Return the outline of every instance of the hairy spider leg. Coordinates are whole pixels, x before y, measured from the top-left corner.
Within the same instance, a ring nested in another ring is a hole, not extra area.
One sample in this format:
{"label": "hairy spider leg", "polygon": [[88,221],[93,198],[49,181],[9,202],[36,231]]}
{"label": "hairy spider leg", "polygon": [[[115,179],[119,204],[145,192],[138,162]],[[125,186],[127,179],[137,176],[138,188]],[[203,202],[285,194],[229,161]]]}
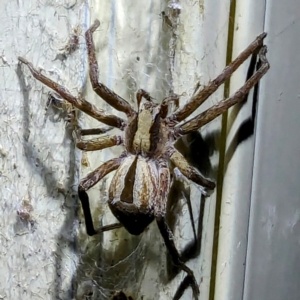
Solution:
{"label": "hairy spider leg", "polygon": [[100,25],[99,20],[95,20],[94,24],[86,31],[85,35],[87,48],[88,52],[89,70],[89,74],[92,86],[94,91],[105,101],[110,105],[119,111],[126,113],[127,116],[132,116],[136,113],[130,104],[124,99],[111,90],[103,84],[98,81],[99,72],[98,63],[96,58],[95,47],[92,35],[95,31]]}
{"label": "hairy spider leg", "polygon": [[257,51],[261,48],[263,44],[263,40],[267,35],[266,33],[262,33],[241,53],[238,56],[238,57],[227,66],[224,69],[221,74],[207,84],[203,89],[198,92],[180,109],[167,118],[172,122],[177,122],[177,123],[182,121],[190,115],[211,95],[218,89],[220,85],[224,83],[233,73],[249,56]]}
{"label": "hairy spider leg", "polygon": [[239,90],[238,90],[230,97],[221,101],[197,116],[186,122],[178,126],[178,131],[180,135],[184,135],[191,132],[196,130],[214,119],[218,116],[222,114],[234,105],[244,100],[244,98],[249,92],[252,87],[256,85],[256,84],[263,76],[267,72],[270,67],[266,57],[267,47],[263,46],[259,52],[259,58],[261,62],[261,65],[254,75],[251,76]]}
{"label": "hairy spider leg", "polygon": [[108,231],[121,228],[124,227],[123,224],[118,222],[119,223],[115,223],[99,227],[96,231],[97,234],[102,233],[106,231]]}
{"label": "hairy spider leg", "polygon": [[215,187],[215,183],[201,175],[195,168],[191,166],[180,152],[174,148],[171,148],[168,154],[171,161],[180,171],[182,174],[195,183],[201,186],[210,190],[213,190]]}
{"label": "hairy spider leg", "polygon": [[104,177],[111,172],[117,169],[121,164],[123,159],[120,157],[118,158],[112,159],[106,162],[99,167],[95,170],[88,174],[85,178],[80,181],[78,188],[78,192],[79,198],[81,202],[86,224],[86,230],[88,235],[91,236],[111,229],[123,227],[123,224],[117,223],[101,227],[95,230],[93,223],[90,207],[88,194],[85,192],[88,190],[100,181]]}
{"label": "hairy spider leg", "polygon": [[35,78],[53,90],[58,94],[64,99],[75,106],[78,109],[84,112],[90,116],[103,123],[110,126],[116,127],[123,130],[126,124],[124,120],[114,115],[110,115],[106,114],[104,110],[99,109],[89,102],[82,97],[75,97],[63,86],[55,82],[42,74],[36,69],[34,67],[31,63],[24,58],[18,57],[19,61],[24,64],[28,67],[34,78]]}
{"label": "hairy spider leg", "polygon": [[149,93],[146,91],[142,89],[139,89],[136,94],[136,98],[138,106],[138,110],[140,108],[140,104],[143,97],[144,98],[148,101],[152,102],[152,99]]}
{"label": "hairy spider leg", "polygon": [[82,139],[81,130],[74,130],[73,133],[73,138],[77,147],[78,148],[85,151],[93,151],[100,150],[118,145],[124,144],[123,143],[123,138],[119,135],[115,135],[103,136],[96,138],[85,140]]}
{"label": "hairy spider leg", "polygon": [[94,128],[86,129],[82,129],[78,130],[81,132],[79,134],[82,136],[89,135],[93,135],[102,134],[107,132],[113,129],[113,127],[103,127],[99,128]]}
{"label": "hairy spider leg", "polygon": [[180,256],[174,242],[174,237],[172,232],[166,220],[166,209],[168,197],[170,186],[170,173],[166,163],[160,160],[159,175],[159,179],[158,196],[159,200],[156,204],[154,208],[154,214],[158,227],[163,238],[166,246],[172,258],[174,264],[180,267],[184,271],[186,272],[193,290],[193,292],[196,296],[200,294],[199,288],[193,272],[188,266],[181,261]]}

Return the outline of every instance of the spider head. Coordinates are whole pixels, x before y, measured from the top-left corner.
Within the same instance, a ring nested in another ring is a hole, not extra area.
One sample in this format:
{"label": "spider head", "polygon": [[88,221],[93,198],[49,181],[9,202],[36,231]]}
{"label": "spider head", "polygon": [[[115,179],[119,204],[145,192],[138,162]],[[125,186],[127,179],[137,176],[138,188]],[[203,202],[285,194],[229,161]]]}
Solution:
{"label": "spider head", "polygon": [[157,152],[158,147],[158,143],[164,143],[163,138],[163,130],[161,130],[162,124],[160,114],[161,106],[151,101],[142,100],[139,106],[139,109],[137,114],[129,120],[127,127],[125,130],[125,145],[127,152],[132,154],[141,155],[145,157],[150,157],[154,156]]}

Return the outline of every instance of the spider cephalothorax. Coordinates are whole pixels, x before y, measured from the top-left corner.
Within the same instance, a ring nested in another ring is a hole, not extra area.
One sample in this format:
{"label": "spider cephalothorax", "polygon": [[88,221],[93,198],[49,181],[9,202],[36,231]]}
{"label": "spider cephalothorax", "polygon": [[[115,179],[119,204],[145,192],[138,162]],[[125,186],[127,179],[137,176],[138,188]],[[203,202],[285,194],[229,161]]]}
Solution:
{"label": "spider cephalothorax", "polygon": [[[28,66],[34,77],[52,89],[61,97],[78,109],[105,124],[120,129],[122,134],[102,136],[98,138],[83,140],[82,136],[107,132],[110,128],[81,129],[74,132],[74,137],[78,148],[87,151],[99,150],[117,145],[123,144],[125,149],[120,157],[109,160],[85,177],[79,184],[78,191],[85,217],[87,233],[92,235],[124,226],[131,234],[138,235],[155,219],[174,263],[187,273],[192,285],[194,294],[199,294],[198,285],[192,270],[181,261],[179,253],[176,249],[172,233],[166,221],[166,210],[169,191],[171,183],[171,171],[169,167],[171,162],[186,178],[211,191],[215,186],[214,182],[202,176],[196,169],[189,165],[183,155],[174,148],[174,144],[181,136],[197,130],[218,116],[237,103],[242,101],[252,87],[259,81],[269,68],[269,64],[266,58],[266,47],[262,45],[266,34],[262,33],[232,62],[226,67],[220,75],[194,94],[190,100],[182,107],[168,115],[168,107],[171,102],[178,102],[179,97],[175,94],[164,99],[161,104],[154,103],[148,92],[139,89],[136,96],[138,111],[134,110],[128,102],[98,81],[98,66],[92,34],[101,23],[97,20],[85,33],[89,62],[89,74],[94,91],[105,101],[119,111],[125,113],[127,117],[126,121],[114,115],[108,115],[102,110],[97,108],[82,97],[74,97],[67,89],[43,75],[37,70],[26,59],[19,57],[20,61]],[[215,92],[250,55],[259,56],[260,64],[256,71],[236,93],[189,120],[186,120],[209,96]],[[111,171],[116,171],[109,189],[108,203],[111,210],[120,223],[108,225],[95,229],[92,220],[87,191]]]}

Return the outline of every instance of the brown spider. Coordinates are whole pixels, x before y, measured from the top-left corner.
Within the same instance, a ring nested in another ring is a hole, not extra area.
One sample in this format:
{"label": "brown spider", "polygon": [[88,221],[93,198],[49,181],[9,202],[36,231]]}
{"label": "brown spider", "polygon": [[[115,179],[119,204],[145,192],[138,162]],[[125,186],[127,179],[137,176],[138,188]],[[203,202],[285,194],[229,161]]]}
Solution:
{"label": "brown spider", "polygon": [[[190,279],[194,294],[199,294],[199,288],[192,270],[183,263],[175,246],[173,235],[166,221],[166,208],[171,181],[169,168],[170,162],[185,176],[195,183],[209,190],[213,190],[215,186],[214,182],[204,177],[194,168],[190,166],[182,154],[175,149],[174,143],[184,135],[197,130],[226,111],[232,106],[242,101],[252,87],[259,81],[270,67],[265,55],[267,50],[263,43],[266,33],[261,34],[232,62],[225,68],[221,74],[201,89],[197,91],[187,103],[168,116],[168,107],[170,103],[178,101],[179,97],[176,95],[165,98],[160,105],[153,102],[149,94],[143,90],[139,90],[136,95],[137,105],[137,111],[124,99],[98,81],[98,64],[96,59],[95,48],[92,35],[101,23],[97,19],[85,34],[89,63],[89,75],[94,90],[103,100],[116,109],[126,114],[128,120],[126,121],[114,115],[109,115],[84,99],[82,96],[74,97],[66,88],[43,75],[26,59],[19,57],[19,61],[27,65],[33,76],[50,88],[75,107],[101,122],[107,125],[118,128],[123,132],[119,135],[105,136],[88,140],[82,140],[80,136],[103,133],[110,128],[104,130],[100,128],[79,130],[74,135],[77,147],[82,150],[89,151],[99,150],[117,145],[124,145],[125,150],[120,157],[109,160],[81,180],[78,191],[85,217],[87,234],[91,236],[112,229],[124,226],[133,235],[140,235],[150,223],[155,219],[165,243],[172,257],[174,263],[187,273],[186,278]],[[261,64],[259,68],[236,93],[189,120],[185,121],[206,99],[216,91],[249,56],[258,54]],[[96,184],[105,176],[116,169],[115,174],[110,185],[108,203],[113,215],[121,222],[94,229],[87,191]]]}

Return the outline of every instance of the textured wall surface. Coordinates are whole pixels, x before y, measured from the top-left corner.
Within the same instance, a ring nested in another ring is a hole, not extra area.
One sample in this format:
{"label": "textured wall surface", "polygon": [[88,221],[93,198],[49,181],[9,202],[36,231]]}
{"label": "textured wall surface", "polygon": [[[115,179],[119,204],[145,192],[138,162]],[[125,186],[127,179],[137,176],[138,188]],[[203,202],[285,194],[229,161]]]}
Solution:
{"label": "textured wall surface", "polygon": [[[215,0],[177,1],[23,1],[14,2],[5,0],[0,3],[1,28],[0,37],[0,197],[0,299],[108,299],[115,290],[122,290],[136,299],[172,299],[185,274],[169,272],[169,257],[155,222],[139,237],[130,236],[123,228],[91,238],[86,235],[83,217],[77,196],[77,185],[81,178],[104,162],[122,152],[121,146],[92,153],[83,153],[75,148],[71,134],[72,128],[66,126],[64,107],[47,106],[49,89],[33,78],[28,69],[18,63],[17,56],[24,56],[45,74],[66,87],[75,95],[82,94],[88,100],[111,113],[124,117],[96,96],[89,83],[84,33],[97,17],[102,23],[94,35],[100,71],[99,80],[135,106],[135,93],[140,87],[148,91],[157,103],[172,91],[181,95],[181,105],[190,98],[197,83],[204,85],[221,72],[230,56],[234,58],[262,31],[269,32],[266,41],[271,68],[261,83],[256,119],[253,118],[253,98],[251,93],[246,103],[229,111],[226,129],[221,139],[221,117],[208,125],[198,134],[185,139],[179,146],[186,156],[190,157],[203,173],[219,181],[218,190],[204,200],[198,188],[192,184],[188,196],[175,189],[169,219],[179,251],[184,252],[193,238],[186,197],[191,199],[201,247],[187,263],[200,283],[201,299],[284,299],[298,299],[299,289],[297,273],[299,258],[299,195],[297,150],[299,146],[299,66],[297,29],[300,9],[297,1],[291,0],[282,6],[279,1],[256,1],[246,5],[244,1]],[[110,175],[89,191],[94,221],[98,226],[116,222],[106,204]],[[229,91],[232,92],[242,85],[246,77],[248,63],[245,63],[232,78]],[[226,94],[222,86],[199,110],[200,111],[220,101]],[[78,124],[83,128],[100,127],[99,123],[81,113]],[[70,37],[78,36],[78,47],[70,52]],[[219,148],[224,148],[222,167],[219,171]],[[191,299],[191,289],[187,289],[182,299]],[[232,42],[232,51],[227,47]]]}

